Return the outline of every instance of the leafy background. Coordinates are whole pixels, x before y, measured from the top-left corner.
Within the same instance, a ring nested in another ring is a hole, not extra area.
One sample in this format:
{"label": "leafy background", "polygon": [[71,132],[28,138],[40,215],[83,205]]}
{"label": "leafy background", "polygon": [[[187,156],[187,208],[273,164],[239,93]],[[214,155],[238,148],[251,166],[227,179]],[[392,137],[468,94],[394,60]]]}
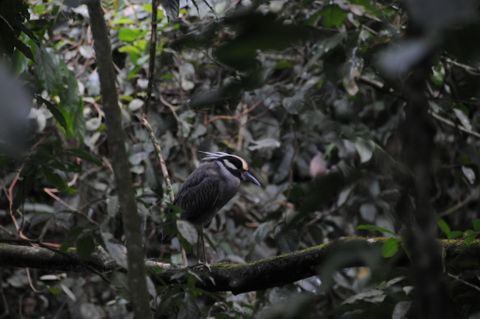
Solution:
{"label": "leafy background", "polygon": [[[215,14],[202,2],[181,4],[179,19],[169,21],[162,9],[158,13],[157,63],[153,106],[145,110],[151,5],[141,1],[103,1],[109,27],[125,131],[128,135],[128,151],[148,257],[181,265],[181,246],[192,256],[195,238],[190,227],[177,223],[175,214],[167,214],[168,197],[152,144],[137,117],[145,111],[159,139],[175,189],[201,161],[200,150],[233,152],[247,159],[265,187],[246,186],[215,218],[209,228],[207,254],[212,261],[245,262],[305,248],[348,235],[384,235],[392,238],[383,247],[384,258],[394,258],[399,249],[400,224],[395,212],[399,196],[399,125],[404,117],[405,100],[401,76],[432,43],[442,49],[433,58],[427,92],[432,123],[436,126],[432,204],[437,213],[440,237],[474,240],[480,231],[478,178],[480,159],[478,96],[479,92],[478,19],[473,10],[460,18],[450,15],[449,1],[441,1],[433,11],[410,5],[411,16],[433,32],[410,43],[401,42],[408,20],[404,9],[399,1],[275,1],[211,1]],[[121,264],[125,263],[122,226],[107,147],[99,84],[86,6],[68,7],[57,1],[0,1],[0,6],[0,45],[5,63],[21,80],[25,91],[13,96],[13,109],[19,109],[16,97],[26,95],[33,103],[20,141],[1,138],[23,148],[19,154],[0,157],[0,236],[16,239],[20,234],[34,240],[61,243],[63,248],[75,247],[80,255],[87,256],[100,244]],[[329,272],[283,287],[237,295],[226,293],[208,293],[197,288],[193,277],[187,285],[148,286],[158,318],[241,317],[281,318],[317,317],[370,318],[404,318],[410,307],[412,283],[406,270],[375,268],[338,269],[332,259]],[[107,284],[96,274],[78,274],[2,269],[1,309],[5,317],[125,318],[130,311],[125,276],[119,273],[110,274]],[[445,274],[450,294],[462,316],[474,318],[480,314],[477,272],[461,274],[473,287]],[[3,126],[12,109],[2,107]],[[348,256],[359,252],[345,251],[339,255]],[[16,227],[9,212],[15,212]]]}

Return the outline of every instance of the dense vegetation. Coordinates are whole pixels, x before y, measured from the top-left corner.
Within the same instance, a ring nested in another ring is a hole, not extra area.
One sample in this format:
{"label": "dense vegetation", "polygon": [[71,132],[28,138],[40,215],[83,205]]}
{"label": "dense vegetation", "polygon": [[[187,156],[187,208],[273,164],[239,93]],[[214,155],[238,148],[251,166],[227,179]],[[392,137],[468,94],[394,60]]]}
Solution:
{"label": "dense vegetation", "polygon": [[[101,1],[110,38],[122,124],[135,197],[146,258],[181,268],[183,251],[194,260],[197,233],[188,223],[180,221],[155,148],[160,146],[174,193],[192,170],[200,164],[202,151],[225,151],[243,156],[263,182],[263,189],[248,184],[213,220],[207,231],[207,254],[217,272],[231,267],[218,262],[248,263],[293,252],[326,243],[335,243],[343,236],[380,237],[376,251],[367,245],[342,245],[330,250],[312,278],[306,272],[300,281],[270,285],[268,289],[245,289],[245,293],[220,292],[194,269],[158,279],[161,270],[147,266],[148,302],[156,318],[413,318],[476,318],[480,316],[479,245],[480,223],[478,178],[480,163],[480,113],[477,102],[480,91],[480,26],[477,3],[465,0],[385,1],[364,0],[304,1],[195,1],[176,12],[176,1],[160,1],[168,10],[159,9],[152,24],[152,3],[140,1]],[[132,282],[127,280],[126,229],[136,229],[122,222],[116,160],[112,156],[111,129],[105,104],[97,37],[89,17],[94,1],[73,1],[37,0],[28,2],[0,0],[0,152],[0,277],[0,316],[7,318],[124,318],[132,314]],[[1,254],[4,244],[42,248],[67,256],[78,256],[79,269],[14,268],[23,263]],[[119,266],[101,270],[85,262],[102,251]],[[469,252],[453,260],[445,253],[449,244]],[[272,259],[266,268],[253,264],[267,283],[276,259]],[[151,29],[158,28],[152,51]],[[154,51],[155,68],[150,62]]]}

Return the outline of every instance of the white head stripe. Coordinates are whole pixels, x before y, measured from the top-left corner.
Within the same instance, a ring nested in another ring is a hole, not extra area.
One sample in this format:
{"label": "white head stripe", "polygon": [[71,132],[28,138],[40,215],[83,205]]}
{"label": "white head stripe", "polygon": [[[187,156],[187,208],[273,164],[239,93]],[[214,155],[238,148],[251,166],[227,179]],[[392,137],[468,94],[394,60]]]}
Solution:
{"label": "white head stripe", "polygon": [[225,159],[222,161],[224,165],[231,169],[236,170],[238,170],[238,168],[231,162],[227,159]]}
{"label": "white head stripe", "polygon": [[244,170],[248,170],[248,165],[246,161],[240,157],[236,155],[229,154],[224,152],[212,152],[198,151],[206,155],[202,160],[205,161],[215,160],[225,156],[229,156],[237,158],[242,163],[242,167]]}

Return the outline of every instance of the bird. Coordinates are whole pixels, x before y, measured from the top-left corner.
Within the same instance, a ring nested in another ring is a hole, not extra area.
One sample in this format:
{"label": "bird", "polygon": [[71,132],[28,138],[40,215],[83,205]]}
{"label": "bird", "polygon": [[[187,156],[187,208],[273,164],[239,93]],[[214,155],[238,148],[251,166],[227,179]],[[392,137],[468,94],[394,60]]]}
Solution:
{"label": "bird", "polygon": [[[191,223],[196,227],[198,235],[197,242],[197,257],[199,263],[206,262],[203,228],[207,226],[219,210],[231,200],[238,191],[242,182],[249,182],[261,187],[259,179],[250,171],[248,163],[244,159],[239,156],[222,152],[207,152],[199,151],[206,155],[201,161],[207,162],[197,168],[188,176],[175,197],[173,204],[181,210],[180,218]],[[200,255],[200,247],[203,251]]]}

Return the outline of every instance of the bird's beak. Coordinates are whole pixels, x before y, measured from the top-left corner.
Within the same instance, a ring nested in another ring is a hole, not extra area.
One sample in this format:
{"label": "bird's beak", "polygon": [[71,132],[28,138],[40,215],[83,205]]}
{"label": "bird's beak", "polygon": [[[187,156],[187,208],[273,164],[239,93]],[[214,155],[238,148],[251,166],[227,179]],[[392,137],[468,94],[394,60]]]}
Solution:
{"label": "bird's beak", "polygon": [[258,186],[261,186],[261,184],[259,180],[251,173],[248,171],[244,171],[243,174],[243,179],[246,181],[248,181]]}

